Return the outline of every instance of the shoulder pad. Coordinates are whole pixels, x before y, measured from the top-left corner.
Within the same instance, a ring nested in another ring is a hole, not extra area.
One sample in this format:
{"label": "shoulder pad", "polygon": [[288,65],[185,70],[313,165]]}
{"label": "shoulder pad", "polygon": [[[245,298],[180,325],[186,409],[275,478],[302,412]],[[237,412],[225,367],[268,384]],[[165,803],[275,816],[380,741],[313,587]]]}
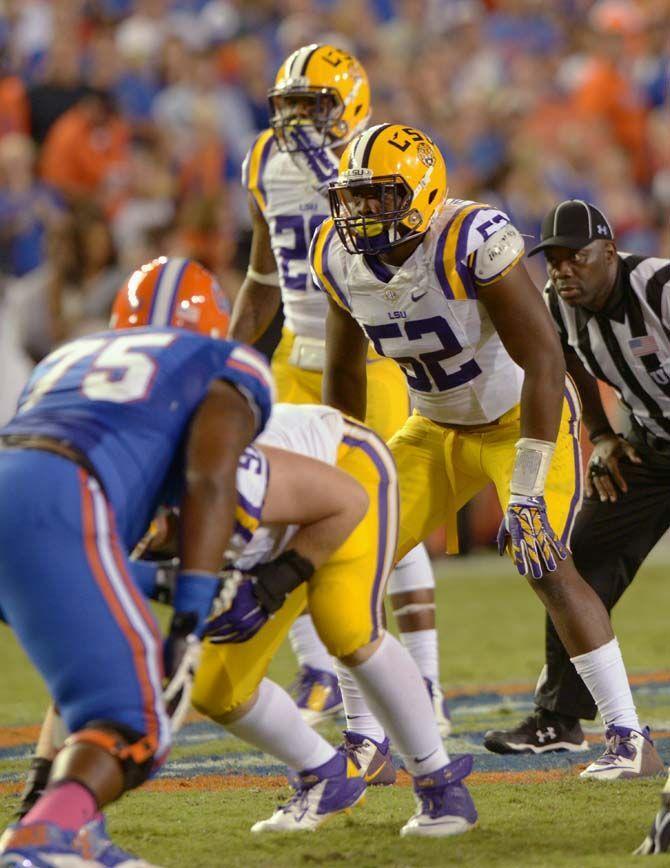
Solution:
{"label": "shoulder pad", "polygon": [[339,240],[332,218],[327,218],[316,231],[311,242],[309,253],[310,268],[313,280],[318,289],[325,293],[339,306],[348,311],[351,309],[342,280],[341,268],[337,267],[332,250],[338,248]]}
{"label": "shoulder pad", "polygon": [[219,377],[229,382],[237,388],[247,400],[254,414],[257,425],[256,435],[263,430],[270,416],[271,408],[276,396],[274,381],[270,368],[262,355],[251,347],[241,344],[233,344],[233,348],[228,357],[225,370]]}
{"label": "shoulder pad", "polygon": [[268,159],[274,143],[274,135],[272,129],[267,129],[258,135],[245,158],[242,168],[242,184],[254,198],[262,213],[266,208],[266,197],[264,183],[264,174]]}
{"label": "shoulder pad", "polygon": [[513,225],[508,223],[485,240],[475,251],[473,273],[477,283],[484,284],[493,282],[503,277],[517,262],[523,255],[525,247],[523,238],[519,232]]}

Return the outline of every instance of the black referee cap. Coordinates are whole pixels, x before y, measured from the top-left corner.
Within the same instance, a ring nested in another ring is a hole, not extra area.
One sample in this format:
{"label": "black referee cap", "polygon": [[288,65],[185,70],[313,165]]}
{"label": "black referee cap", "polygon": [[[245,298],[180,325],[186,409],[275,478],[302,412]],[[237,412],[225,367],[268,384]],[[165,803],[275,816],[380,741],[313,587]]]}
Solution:
{"label": "black referee cap", "polygon": [[607,220],[600,210],[591,204],[579,199],[570,199],[557,204],[543,219],[541,231],[541,243],[532,248],[526,255],[531,256],[544,249],[554,246],[580,249],[596,239],[613,240],[613,233]]}

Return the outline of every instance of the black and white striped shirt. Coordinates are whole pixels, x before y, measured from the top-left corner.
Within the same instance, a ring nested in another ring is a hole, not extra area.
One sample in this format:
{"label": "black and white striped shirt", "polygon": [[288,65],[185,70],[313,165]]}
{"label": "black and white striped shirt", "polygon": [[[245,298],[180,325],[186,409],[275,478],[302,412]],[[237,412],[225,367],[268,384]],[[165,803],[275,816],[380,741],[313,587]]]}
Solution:
{"label": "black and white striped shirt", "polygon": [[619,252],[620,267],[617,282],[604,308],[596,313],[566,304],[548,282],[544,290],[546,302],[559,330],[564,348],[574,350],[590,373],[613,387],[627,411],[651,434],[670,440],[670,260],[651,257],[643,257]]}

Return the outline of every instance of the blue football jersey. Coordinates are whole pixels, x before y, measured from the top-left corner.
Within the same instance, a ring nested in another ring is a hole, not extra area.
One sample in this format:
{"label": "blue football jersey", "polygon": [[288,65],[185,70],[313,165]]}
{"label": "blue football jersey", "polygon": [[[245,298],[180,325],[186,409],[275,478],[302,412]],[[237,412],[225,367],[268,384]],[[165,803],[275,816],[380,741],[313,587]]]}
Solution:
{"label": "blue football jersey", "polygon": [[68,443],[84,454],[98,475],[116,515],[119,533],[130,550],[141,537],[158,507],[180,491],[184,467],[183,448],[189,421],[215,379],[229,381],[246,397],[256,417],[258,433],[263,429],[271,411],[273,386],[271,373],[264,359],[251,348],[231,341],[216,340],[184,329],[149,327],[102,332],[74,340],[56,349],[37,366],[21,395],[16,416],[1,430],[0,434],[37,434]]}

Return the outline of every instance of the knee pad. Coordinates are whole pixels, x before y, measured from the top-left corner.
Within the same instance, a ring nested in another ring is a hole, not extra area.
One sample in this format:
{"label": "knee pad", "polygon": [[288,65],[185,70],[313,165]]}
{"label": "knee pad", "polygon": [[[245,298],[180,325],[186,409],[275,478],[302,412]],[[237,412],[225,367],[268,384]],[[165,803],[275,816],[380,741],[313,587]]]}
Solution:
{"label": "knee pad", "polygon": [[330,655],[336,658],[346,657],[367,644],[371,641],[371,623],[357,624],[353,619],[340,616],[328,609],[321,617],[318,607],[314,606],[310,611],[318,634]]}
{"label": "knee pad", "polygon": [[424,545],[420,544],[410,551],[396,566],[390,575],[387,587],[387,593],[391,595],[410,592],[416,590],[433,589],[435,585],[434,575],[431,563]]}
{"label": "knee pad", "polygon": [[125,791],[136,788],[146,781],[152,771],[157,745],[152,739],[124,725],[108,720],[94,720],[86,724],[83,728],[66,739],[64,747],[81,743],[93,745],[100,748],[115,758],[121,764]]}

